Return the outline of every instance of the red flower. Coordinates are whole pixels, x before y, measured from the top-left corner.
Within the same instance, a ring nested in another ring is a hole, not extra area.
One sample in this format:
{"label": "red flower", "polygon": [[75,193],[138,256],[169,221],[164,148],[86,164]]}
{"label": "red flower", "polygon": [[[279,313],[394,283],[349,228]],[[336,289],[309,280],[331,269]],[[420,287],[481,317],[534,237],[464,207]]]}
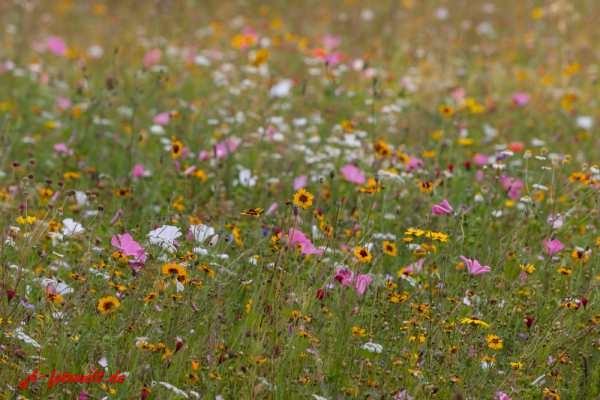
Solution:
{"label": "red flower", "polygon": [[177,342],[176,348],[176,352],[177,352],[183,347],[183,343],[181,342]]}
{"label": "red flower", "polygon": [[[7,290],[7,295],[8,301],[9,303],[14,296],[15,296],[15,292],[10,290]],[[587,304],[587,299],[586,302]]]}
{"label": "red flower", "polygon": [[325,294],[324,290],[318,290],[316,295],[317,299],[321,300],[322,299],[324,298],[324,294]]}
{"label": "red flower", "polygon": [[451,172],[453,171],[454,167],[454,165],[453,164],[449,164],[448,166],[448,170]]}
{"label": "red flower", "polygon": [[534,319],[529,317],[525,317],[524,319],[525,325],[526,323],[528,330],[531,327],[534,321]]}
{"label": "red flower", "polygon": [[471,170],[470,169],[472,165],[470,161],[465,161],[464,165],[467,170]]}
{"label": "red flower", "polygon": [[588,303],[588,299],[584,298],[582,298],[581,302],[583,305],[585,309]]}

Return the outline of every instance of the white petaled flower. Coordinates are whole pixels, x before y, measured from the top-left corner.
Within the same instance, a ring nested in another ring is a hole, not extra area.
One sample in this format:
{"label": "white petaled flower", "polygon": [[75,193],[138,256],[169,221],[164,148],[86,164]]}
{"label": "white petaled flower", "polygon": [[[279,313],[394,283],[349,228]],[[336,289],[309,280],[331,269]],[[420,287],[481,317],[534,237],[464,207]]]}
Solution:
{"label": "white petaled flower", "polygon": [[199,242],[203,242],[208,238],[215,234],[215,232],[214,228],[201,224],[197,224],[199,225],[192,225],[191,229],[192,233],[194,236],[195,240]]}
{"label": "white petaled flower", "polygon": [[532,200],[528,197],[530,196],[525,196],[521,198],[520,201],[523,202],[527,203],[531,201]]}
{"label": "white petaled flower", "polygon": [[175,247],[174,242],[177,237],[181,236],[180,228],[173,226],[166,225],[150,232],[147,236],[152,244],[160,245],[164,249],[170,253],[172,253],[175,251]]}
{"label": "white petaled flower", "polygon": [[63,230],[63,235],[68,236],[72,236],[76,235],[85,231],[85,230],[81,224],[77,222],[70,218],[68,218],[62,221],[62,222],[64,226]]}
{"label": "white petaled flower", "polygon": [[529,150],[526,150],[523,156],[524,159],[528,159],[531,158],[532,154],[533,153]]}
{"label": "white petaled flower", "polygon": [[500,162],[497,162],[492,165],[493,169],[499,170],[503,170],[507,167],[505,165]]}
{"label": "white petaled flower", "polygon": [[4,241],[5,245],[13,247],[15,246],[15,242],[11,239],[13,238],[8,237],[6,241],[5,242]]}
{"label": "white petaled flower", "polygon": [[598,174],[600,171],[600,170],[598,166],[599,165],[593,165],[590,169],[591,172],[595,174]]}
{"label": "white petaled flower", "polygon": [[512,151],[507,149],[508,150],[503,150],[502,153],[508,155],[508,156],[512,156],[515,154]]}
{"label": "white petaled flower", "polygon": [[535,156],[535,158],[542,161],[546,160],[546,157],[540,156]]}
{"label": "white petaled flower", "polygon": [[546,186],[538,184],[533,184],[532,187],[536,189],[542,190],[543,191],[547,191],[549,190]]}
{"label": "white petaled flower", "polygon": [[502,216],[503,214],[504,213],[500,210],[496,210],[498,211],[493,211],[492,210],[491,215],[498,218]]}
{"label": "white petaled flower", "polygon": [[375,343],[369,342],[367,343],[365,343],[361,348],[368,351],[372,353],[381,354],[383,350],[383,346],[380,345]]}
{"label": "white petaled flower", "polygon": [[481,193],[479,192],[475,195],[474,200],[477,202],[483,202],[484,200],[484,199]]}

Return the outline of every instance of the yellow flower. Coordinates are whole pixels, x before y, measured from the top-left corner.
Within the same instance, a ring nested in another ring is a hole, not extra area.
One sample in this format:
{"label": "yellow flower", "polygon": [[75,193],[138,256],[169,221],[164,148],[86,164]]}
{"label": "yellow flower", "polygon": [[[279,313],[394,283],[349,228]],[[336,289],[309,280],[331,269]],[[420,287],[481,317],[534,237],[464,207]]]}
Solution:
{"label": "yellow flower", "polygon": [[423,193],[428,193],[432,191],[433,189],[433,184],[429,182],[420,182],[419,185],[420,191]]}
{"label": "yellow flower", "polygon": [[51,292],[49,287],[46,292],[46,297],[47,301],[49,301],[54,302],[55,305],[64,300],[60,294],[52,293]]}
{"label": "yellow flower", "polygon": [[519,264],[519,267],[525,272],[529,274],[532,274],[535,269],[535,268],[532,264],[522,265],[524,264]]}
{"label": "yellow flower", "polygon": [[377,142],[373,143],[373,148],[376,154],[381,157],[386,158],[390,156],[391,155],[391,151],[387,143],[379,141],[380,142]]}
{"label": "yellow flower", "polygon": [[355,250],[354,254],[359,260],[359,261],[363,263],[370,262],[373,256],[369,253],[367,248],[364,248],[360,246],[357,246]]}
{"label": "yellow flower", "polygon": [[261,213],[265,212],[263,211],[265,210],[261,208],[258,208],[254,209],[250,209],[247,211],[246,212],[242,212],[241,215],[247,215],[255,217],[260,217]]}
{"label": "yellow flower", "polygon": [[397,249],[395,244],[391,242],[385,241],[383,243],[383,247],[384,253],[394,257],[397,255]]}
{"label": "yellow flower", "polygon": [[256,52],[253,63],[251,64],[255,67],[257,67],[264,63],[268,60],[269,56],[269,51],[265,48],[263,48]]}
{"label": "yellow flower", "polygon": [[116,297],[112,296],[108,296],[99,300],[98,309],[98,310],[102,311],[102,314],[105,314],[114,312],[115,308],[116,308],[120,306],[120,302],[119,301]]}
{"label": "yellow flower", "polygon": [[477,318],[464,318],[459,322],[462,324],[477,325],[481,325],[485,327],[489,327],[490,326],[483,321]]}
{"label": "yellow flower", "polygon": [[510,365],[515,369],[521,369],[523,365],[522,363],[518,362],[516,363],[510,362]]}
{"label": "yellow flower", "polygon": [[185,270],[181,265],[177,264],[164,264],[162,268],[162,273],[166,275],[177,276],[186,276],[186,272]]}
{"label": "yellow flower", "polygon": [[144,301],[147,303],[149,303],[158,297],[158,293],[156,292],[150,292],[147,297],[144,298]]}
{"label": "yellow flower", "polygon": [[446,104],[439,107],[439,111],[442,115],[447,116],[451,116],[454,114],[454,110],[452,106]]}
{"label": "yellow flower", "polygon": [[308,206],[312,205],[312,201],[314,197],[313,195],[303,189],[299,189],[297,193],[295,194],[294,195],[294,204],[296,204],[300,206],[305,210]]}
{"label": "yellow flower", "polygon": [[503,346],[503,340],[498,337],[498,336],[493,335],[489,335],[486,339],[489,348],[496,349],[501,349]]}
{"label": "yellow flower", "polygon": [[360,329],[357,327],[352,327],[351,330],[352,336],[357,336],[357,335],[362,337],[366,336],[365,331],[365,329]]}
{"label": "yellow flower", "polygon": [[570,276],[572,274],[572,270],[568,270],[564,268],[560,268],[556,271],[559,273],[565,276]]}
{"label": "yellow flower", "polygon": [[176,159],[181,155],[182,151],[182,143],[173,137],[173,140],[171,144],[171,154],[174,160],[175,159]]}
{"label": "yellow flower", "polygon": [[420,229],[416,230],[409,228],[404,234],[406,235],[419,236],[423,235],[426,232],[421,230]]}

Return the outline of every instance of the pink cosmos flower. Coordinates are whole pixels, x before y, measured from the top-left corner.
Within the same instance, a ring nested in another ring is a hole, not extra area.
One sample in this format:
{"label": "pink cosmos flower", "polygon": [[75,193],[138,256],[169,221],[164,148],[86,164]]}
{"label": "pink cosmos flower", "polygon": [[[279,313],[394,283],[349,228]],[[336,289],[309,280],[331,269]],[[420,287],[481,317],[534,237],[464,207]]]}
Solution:
{"label": "pink cosmos flower", "polygon": [[551,214],[547,217],[547,223],[553,223],[553,228],[558,229],[562,227],[566,218],[565,215],[559,215],[553,216],[555,215]]}
{"label": "pink cosmos flower", "polygon": [[299,244],[302,244],[308,241],[310,242],[306,236],[305,234],[300,231],[293,228],[290,228],[289,232],[288,233],[288,245],[291,247],[295,246]]}
{"label": "pink cosmos flower", "polygon": [[370,275],[366,274],[361,274],[356,277],[356,290],[358,295],[362,295],[365,291],[367,287],[373,280]]}
{"label": "pink cosmos flower", "polygon": [[425,260],[426,259],[422,258],[417,262],[413,263],[402,272],[401,278],[404,278],[411,274],[417,273],[421,271],[423,267]]}
{"label": "pink cosmos flower", "polygon": [[546,248],[548,255],[551,256],[557,253],[562,250],[565,246],[557,239],[555,239],[548,243],[545,239],[542,243]]}
{"label": "pink cosmos flower", "polygon": [[166,125],[169,123],[170,119],[170,115],[168,112],[164,112],[157,115],[153,118],[153,123],[161,125]]}
{"label": "pink cosmos flower", "polygon": [[462,88],[457,88],[451,91],[450,95],[454,100],[460,100],[464,98],[466,94],[466,89],[461,87]]}
{"label": "pink cosmos flower", "polygon": [[232,152],[236,150],[239,144],[227,137],[224,141],[214,146],[215,155],[217,159],[223,158]]}
{"label": "pink cosmos flower", "polygon": [[491,268],[488,266],[483,266],[476,260],[472,260],[468,259],[464,256],[461,255],[461,257],[465,262],[467,264],[468,270],[472,275],[476,275],[491,271]]}
{"label": "pink cosmos flower", "polygon": [[342,168],[341,171],[343,174],[345,179],[350,182],[355,184],[360,185],[365,182],[365,177],[358,167],[348,164]]}
{"label": "pink cosmos flower", "polygon": [[71,99],[64,97],[58,97],[55,99],[55,103],[58,108],[62,110],[70,108],[72,104]]}
{"label": "pink cosmos flower", "polygon": [[199,155],[198,161],[202,161],[210,158],[210,153],[206,151],[202,150]]}
{"label": "pink cosmos flower", "polygon": [[196,170],[196,166],[192,166],[188,168],[184,171],[184,175],[186,175],[186,176],[190,174]]}
{"label": "pink cosmos flower", "polygon": [[513,102],[518,106],[522,106],[526,105],[529,101],[531,96],[527,93],[513,93],[512,96]]}
{"label": "pink cosmos flower", "polygon": [[487,164],[488,162],[488,156],[483,154],[478,154],[474,157],[474,161],[477,166],[482,166]]}
{"label": "pink cosmos flower", "polygon": [[315,249],[314,244],[309,240],[305,241],[307,242],[302,243],[302,247],[301,254],[309,255],[312,254],[322,254],[324,250],[320,249]]}
{"label": "pink cosmos flower", "polygon": [[325,56],[324,59],[331,67],[338,65],[341,61],[342,59],[342,55],[341,53],[336,51],[332,53]]}
{"label": "pink cosmos flower", "polygon": [[411,172],[413,170],[417,170],[423,168],[424,164],[423,160],[411,157],[409,162],[406,167],[407,171],[407,172]]}
{"label": "pink cosmos flower", "polygon": [[54,54],[59,55],[65,55],[68,49],[68,48],[65,42],[62,38],[54,36],[47,38],[46,42],[46,46],[49,51]]}
{"label": "pink cosmos flower", "polygon": [[149,67],[149,66],[157,64],[161,61],[162,53],[160,49],[155,49],[146,53],[143,60],[143,63],[145,67]]}
{"label": "pink cosmos flower", "polygon": [[297,191],[302,188],[305,187],[307,180],[307,176],[305,175],[301,175],[294,179],[293,183],[293,187],[294,191]]}
{"label": "pink cosmos flower", "polygon": [[143,261],[146,259],[145,249],[140,246],[137,242],[135,242],[130,234],[125,234],[123,235],[114,235],[111,241],[111,244],[119,249],[126,257],[133,256],[138,260]]}
{"label": "pink cosmos flower", "polygon": [[74,153],[73,149],[69,149],[64,143],[58,143],[53,146],[53,147],[55,151],[62,153],[65,155],[73,155]]}
{"label": "pink cosmos flower", "polygon": [[453,209],[449,204],[445,198],[439,205],[433,205],[432,211],[433,215],[442,215],[450,213]]}
{"label": "pink cosmos flower", "polygon": [[353,272],[349,270],[347,270],[343,268],[339,268],[337,271],[337,275],[333,277],[335,278],[334,279],[343,285],[347,286],[351,286],[351,285],[354,280]]}
{"label": "pink cosmos flower", "polygon": [[322,40],[322,44],[326,47],[330,49],[337,47],[341,44],[342,40],[342,38],[338,36],[334,36],[328,34],[323,36]]}
{"label": "pink cosmos flower", "polygon": [[278,208],[278,203],[274,202],[268,209],[265,214],[265,215],[269,215],[273,212]]}
{"label": "pink cosmos flower", "polygon": [[147,176],[147,172],[145,171],[143,166],[141,164],[137,164],[134,168],[132,173],[134,177],[143,178],[144,178]]}

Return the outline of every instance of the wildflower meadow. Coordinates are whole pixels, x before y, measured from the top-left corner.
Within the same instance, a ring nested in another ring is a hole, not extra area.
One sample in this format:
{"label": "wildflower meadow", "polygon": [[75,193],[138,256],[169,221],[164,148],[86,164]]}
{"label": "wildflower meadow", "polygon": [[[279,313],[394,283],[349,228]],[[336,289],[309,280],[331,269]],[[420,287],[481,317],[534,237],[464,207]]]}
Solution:
{"label": "wildflower meadow", "polygon": [[12,399],[417,400],[600,399],[600,166],[599,136],[600,6],[596,0],[125,0],[4,0],[0,8],[0,398]]}

